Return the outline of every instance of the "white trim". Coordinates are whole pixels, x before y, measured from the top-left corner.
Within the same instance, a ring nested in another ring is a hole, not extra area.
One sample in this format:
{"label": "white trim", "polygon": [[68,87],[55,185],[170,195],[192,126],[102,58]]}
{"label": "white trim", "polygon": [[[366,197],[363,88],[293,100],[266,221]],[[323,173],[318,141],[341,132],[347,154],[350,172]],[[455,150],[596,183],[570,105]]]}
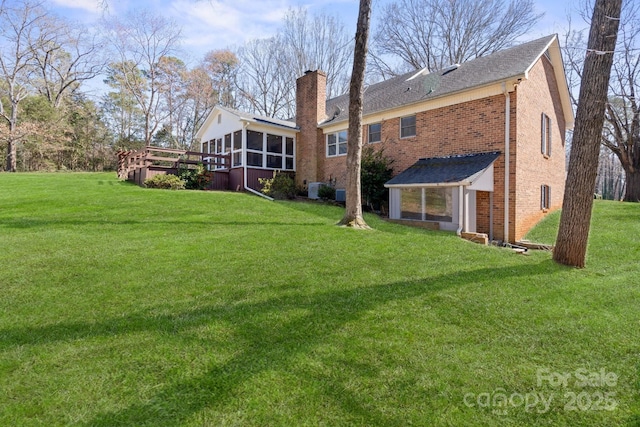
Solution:
{"label": "white trim", "polygon": [[504,190],[504,231],[503,242],[509,242],[509,225],[510,221],[509,214],[509,202],[510,180],[510,94],[507,90],[507,82],[503,82],[503,86],[505,98],[505,135],[504,139],[505,149],[505,167]]}

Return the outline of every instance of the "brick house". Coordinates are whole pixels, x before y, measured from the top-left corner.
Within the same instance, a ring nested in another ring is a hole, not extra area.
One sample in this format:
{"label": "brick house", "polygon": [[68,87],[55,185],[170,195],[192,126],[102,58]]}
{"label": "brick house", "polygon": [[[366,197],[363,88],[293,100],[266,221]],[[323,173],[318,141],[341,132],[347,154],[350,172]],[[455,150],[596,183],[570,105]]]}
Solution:
{"label": "brick house", "polygon": [[[386,155],[394,159],[394,170],[398,175],[386,184],[390,190],[389,218],[401,221],[419,221],[432,224],[441,229],[485,233],[493,239],[513,242],[522,238],[530,228],[549,212],[562,206],[565,178],[565,131],[573,126],[573,115],[557,36],[551,35],[438,71],[423,70],[396,77],[367,87],[364,94],[363,131],[365,142],[384,148]],[[308,72],[297,81],[297,179],[301,185],[322,180],[343,189],[346,181],[346,131],[348,127],[348,94],[325,101],[325,74],[320,71]]]}
{"label": "brick house", "polygon": [[[522,238],[530,228],[549,212],[562,206],[565,178],[565,131],[573,126],[573,115],[557,36],[551,35],[438,71],[420,70],[368,86],[364,94],[363,127],[365,143],[385,150],[385,154],[394,159],[395,177],[386,184],[390,190],[389,217],[394,220],[430,225],[436,228],[466,232],[487,233],[491,239],[513,242]],[[324,181],[342,189],[346,182],[346,145],[348,122],[348,94],[326,100],[326,73],[310,70],[296,81],[296,123],[260,117],[216,107],[198,134],[206,151],[214,147],[229,134],[235,157],[230,169],[244,168],[244,180],[239,173],[239,187],[257,189],[257,179],[251,179],[248,169],[257,175],[272,174],[277,162],[269,164],[269,157],[294,148],[289,165],[301,186]],[[247,150],[248,132],[252,128],[261,135],[254,135],[254,150]],[[282,145],[268,145],[281,134]],[[233,129],[220,127],[222,121],[231,122]],[[250,157],[256,161],[249,166]]]}

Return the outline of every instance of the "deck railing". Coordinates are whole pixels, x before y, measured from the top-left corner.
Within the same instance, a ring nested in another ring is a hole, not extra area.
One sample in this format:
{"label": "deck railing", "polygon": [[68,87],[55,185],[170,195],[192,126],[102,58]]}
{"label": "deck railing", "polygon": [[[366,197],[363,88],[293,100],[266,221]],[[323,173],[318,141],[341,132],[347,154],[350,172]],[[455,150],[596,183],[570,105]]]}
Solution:
{"label": "deck railing", "polygon": [[221,168],[228,170],[231,164],[231,154],[217,154],[164,148],[148,146],[141,150],[120,151],[117,153],[118,157],[118,179],[131,180],[141,185],[150,170],[154,170],[154,174],[163,173],[175,173],[180,167],[189,167],[189,165],[202,165],[208,170],[221,172]]}

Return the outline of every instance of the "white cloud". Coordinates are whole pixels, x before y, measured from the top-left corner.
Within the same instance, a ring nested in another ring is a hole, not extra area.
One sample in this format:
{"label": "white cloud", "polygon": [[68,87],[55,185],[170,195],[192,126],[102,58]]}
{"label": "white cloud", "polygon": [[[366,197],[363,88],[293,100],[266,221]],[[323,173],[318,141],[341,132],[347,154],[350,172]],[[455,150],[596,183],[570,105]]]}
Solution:
{"label": "white cloud", "polygon": [[102,12],[101,0],[50,0],[52,4],[56,7],[61,7],[71,9],[76,9],[94,14],[98,14]]}
{"label": "white cloud", "polygon": [[259,2],[246,0],[216,0],[194,2],[193,0],[173,0],[167,13],[183,25],[184,47],[193,52],[200,51],[204,52],[229,46],[242,44],[250,39],[262,37],[269,37],[275,33],[291,3],[281,0],[267,0]]}

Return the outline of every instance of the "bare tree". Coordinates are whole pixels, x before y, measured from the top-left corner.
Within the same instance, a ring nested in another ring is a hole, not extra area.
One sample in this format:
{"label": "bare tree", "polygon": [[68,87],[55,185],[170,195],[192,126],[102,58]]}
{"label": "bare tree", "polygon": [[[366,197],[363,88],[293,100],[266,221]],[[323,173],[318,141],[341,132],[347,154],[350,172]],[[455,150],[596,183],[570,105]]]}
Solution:
{"label": "bare tree", "polygon": [[32,2],[27,1],[10,6],[3,3],[0,13],[0,77],[2,81],[0,88],[0,94],[6,97],[9,103],[8,110],[5,110],[4,104],[0,101],[0,115],[8,126],[8,130],[3,132],[7,145],[6,171],[16,172],[16,145],[22,138],[25,132],[19,132],[19,104],[28,96],[31,89],[31,80],[34,68],[33,40],[37,39],[39,27],[45,18],[46,13],[39,3]]}
{"label": "bare tree", "polygon": [[227,49],[209,51],[205,56],[202,67],[207,72],[210,77],[213,89],[217,94],[218,104],[231,108],[237,108],[237,102],[235,92],[237,85],[237,77],[239,65],[239,60],[235,53]]}
{"label": "bare tree", "polygon": [[[385,6],[378,22],[378,28],[373,39],[374,54],[372,64],[377,73],[385,76],[409,69],[419,69],[427,67],[432,70],[440,69],[450,64],[459,63],[504,49],[530,30],[543,15],[534,13],[534,0],[511,0],[507,3],[503,0],[396,0]],[[384,59],[390,56],[391,60]]]}
{"label": "bare tree", "polygon": [[242,108],[247,108],[262,114],[283,118],[292,117],[295,113],[295,87],[292,83],[307,70],[321,69],[327,73],[327,92],[330,97],[342,94],[347,88],[349,79],[348,66],[352,53],[352,41],[339,17],[323,14],[311,16],[301,7],[297,9],[290,9],[284,19],[282,28],[274,37],[250,41],[238,50],[240,65],[238,84],[240,91]]}
{"label": "bare tree", "polygon": [[[605,124],[602,135],[602,144],[615,154],[625,173],[625,184],[624,201],[640,202],[640,106],[637,95],[640,90],[640,27],[638,23],[640,19],[640,4],[636,2],[626,2],[622,10],[618,40],[613,57],[612,75],[609,82],[608,101],[605,113]],[[575,31],[569,26],[564,37],[563,54],[570,88],[577,89],[581,80],[581,73],[585,57],[584,53],[586,46],[584,31]],[[606,162],[613,167],[616,163]],[[606,160],[607,156],[601,157]],[[587,6],[588,2],[582,5]]]}
{"label": "bare tree", "polygon": [[306,9],[302,7],[290,9],[285,17],[280,34],[285,50],[282,52],[286,59],[292,81],[301,76],[308,70],[322,69],[327,75],[327,92],[329,97],[341,95],[347,90],[349,81],[348,71],[353,51],[352,43],[353,39],[348,33],[344,24],[338,17],[322,13],[310,16]]}
{"label": "bare tree", "polygon": [[372,0],[360,0],[359,11],[355,40],[353,67],[349,95],[349,119],[347,149],[347,163],[346,206],[345,214],[339,224],[355,228],[369,228],[364,220],[362,212],[361,181],[362,135],[362,120],[364,84],[369,33]]}
{"label": "bare tree", "polygon": [[37,39],[31,42],[31,47],[37,66],[37,75],[39,80],[36,84],[39,92],[46,97],[55,108],[59,108],[64,95],[69,92],[77,90],[82,82],[92,79],[104,70],[105,62],[100,56],[100,43],[96,34],[92,34],[85,28],[76,24],[72,25],[56,17],[50,16],[43,20]]}
{"label": "bare tree", "polygon": [[[173,56],[177,49],[181,33],[180,28],[173,22],[146,11],[134,11],[126,16],[122,22],[115,21],[108,23],[113,42],[113,48],[123,66],[127,65],[131,68],[123,72],[123,83],[136,100],[144,115],[144,127],[145,143],[150,145],[154,133],[166,117],[166,112],[161,109],[160,62],[162,57]],[[136,79],[131,80],[131,76],[136,76],[136,69],[141,71],[145,79],[144,85]]]}
{"label": "bare tree", "polygon": [[578,267],[584,267],[598,161],[599,150],[601,142],[608,88],[621,12],[622,0],[596,0],[591,25],[581,84],[568,172],[558,235],[553,255],[554,260],[559,263]]}
{"label": "bare tree", "polygon": [[178,148],[179,133],[178,118],[187,100],[185,96],[187,83],[187,69],[183,61],[175,57],[167,56],[162,56],[158,62],[158,81],[159,97],[162,103],[163,115],[167,120],[164,124],[164,128],[168,133],[168,137],[171,148]]}
{"label": "bare tree", "polygon": [[[203,66],[198,66],[188,72],[187,77],[186,104],[187,108],[184,109],[180,121],[182,127],[181,132],[183,139],[182,144],[189,145],[191,149],[196,149],[195,135],[197,131],[204,122],[207,116],[218,101],[218,93],[215,89],[210,76]],[[201,151],[198,146],[197,151]]]}
{"label": "bare tree", "polygon": [[245,105],[243,107],[262,115],[285,119],[294,115],[295,95],[292,89],[292,81],[286,67],[287,63],[281,59],[285,48],[283,41],[278,35],[267,39],[258,39],[248,42],[239,50],[238,54],[241,62],[240,77],[238,84]]}

